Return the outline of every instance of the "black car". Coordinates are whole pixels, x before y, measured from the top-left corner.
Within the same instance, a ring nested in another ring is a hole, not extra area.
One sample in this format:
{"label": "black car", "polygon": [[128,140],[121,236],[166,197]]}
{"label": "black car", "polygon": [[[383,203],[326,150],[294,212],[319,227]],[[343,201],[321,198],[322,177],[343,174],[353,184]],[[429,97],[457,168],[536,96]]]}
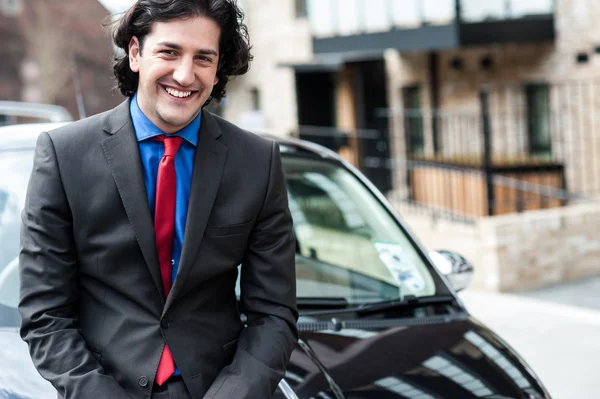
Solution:
{"label": "black car", "polygon": [[[537,399],[550,397],[534,373],[515,352],[492,331],[468,314],[455,292],[469,284],[473,271],[471,265],[459,255],[446,251],[426,253],[386,200],[361,173],[328,149],[306,142],[279,138],[296,238],[296,265],[299,318],[299,340],[284,379],[275,394],[275,398],[326,399],[436,399],[440,398]],[[56,124],[18,125],[0,128],[0,290],[0,398],[23,399],[56,398],[53,388],[38,375],[31,362],[26,346],[18,337],[18,230],[28,176],[31,169],[35,140],[39,132],[60,126]]]}

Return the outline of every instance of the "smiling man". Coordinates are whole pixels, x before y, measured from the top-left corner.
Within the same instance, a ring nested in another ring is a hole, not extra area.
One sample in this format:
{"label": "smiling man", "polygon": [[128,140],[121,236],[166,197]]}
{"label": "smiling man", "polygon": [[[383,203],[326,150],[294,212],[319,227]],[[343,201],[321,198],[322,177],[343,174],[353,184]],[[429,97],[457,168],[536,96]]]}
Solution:
{"label": "smiling man", "polygon": [[201,16],[187,19],[155,23],[150,34],[143,38],[132,37],[129,44],[129,62],[132,72],[139,73],[138,96],[138,105],[141,110],[159,129],[168,134],[177,132],[197,118],[204,104],[210,95],[214,86],[219,80],[217,73],[219,65],[219,42],[221,29],[215,21],[207,17]]}
{"label": "smiling man", "polygon": [[[139,0],[122,18],[114,33],[115,44],[128,54],[115,61],[114,69],[120,91],[129,99],[113,110],[40,135],[22,218],[20,263],[22,333],[39,373],[53,384],[61,398],[195,398],[270,398],[283,374],[296,341],[295,250],[292,225],[278,147],[273,142],[244,131],[203,109],[212,99],[221,100],[230,77],[246,73],[251,57],[246,28],[234,0]],[[238,301],[235,288],[239,271],[241,294]]]}

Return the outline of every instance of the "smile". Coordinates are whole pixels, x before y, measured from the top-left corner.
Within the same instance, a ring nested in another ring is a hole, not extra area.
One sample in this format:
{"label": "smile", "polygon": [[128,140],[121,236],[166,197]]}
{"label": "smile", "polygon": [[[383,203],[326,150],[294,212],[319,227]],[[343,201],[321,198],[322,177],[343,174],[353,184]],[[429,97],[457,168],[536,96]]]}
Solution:
{"label": "smile", "polygon": [[168,87],[164,87],[166,92],[175,97],[180,98],[185,98],[190,96],[193,92],[191,91],[179,91]]}

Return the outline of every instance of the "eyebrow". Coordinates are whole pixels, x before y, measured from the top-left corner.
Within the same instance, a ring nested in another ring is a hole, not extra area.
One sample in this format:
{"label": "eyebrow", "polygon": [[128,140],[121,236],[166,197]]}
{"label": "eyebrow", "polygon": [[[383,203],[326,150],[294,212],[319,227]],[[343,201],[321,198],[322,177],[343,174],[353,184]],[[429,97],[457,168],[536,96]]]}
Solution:
{"label": "eyebrow", "polygon": [[[160,42],[156,44],[158,45],[156,46],[163,46],[171,48],[177,50],[181,51],[183,48],[179,45],[174,43],[168,42]],[[217,52],[215,50],[211,49],[200,49],[196,51],[196,54],[201,55],[211,55],[218,56]]]}

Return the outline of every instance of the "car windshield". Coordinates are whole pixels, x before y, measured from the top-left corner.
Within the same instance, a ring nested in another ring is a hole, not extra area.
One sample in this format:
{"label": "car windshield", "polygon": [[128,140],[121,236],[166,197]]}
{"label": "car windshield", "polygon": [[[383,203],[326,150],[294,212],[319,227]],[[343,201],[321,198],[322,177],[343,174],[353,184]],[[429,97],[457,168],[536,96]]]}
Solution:
{"label": "car windshield", "polygon": [[406,295],[413,295],[418,297],[436,295],[443,286],[402,228],[375,195],[351,172],[340,164],[319,159],[290,156],[283,156],[283,162],[288,188],[289,203],[294,221],[294,230],[296,237],[296,252],[297,296],[301,298],[342,299],[351,304],[399,299]]}
{"label": "car windshield", "polygon": [[[313,158],[298,157],[283,153],[282,159],[287,182],[290,208],[294,221],[294,230],[296,237],[296,253],[297,293],[299,298],[342,299],[351,304],[401,298],[405,295],[426,296],[436,295],[444,287],[404,231],[383,205],[359,179],[340,164]],[[18,269],[20,214],[23,205],[33,157],[33,148],[15,150],[0,150],[0,169],[4,171],[0,176],[0,326],[19,326],[17,311],[19,282]]]}

